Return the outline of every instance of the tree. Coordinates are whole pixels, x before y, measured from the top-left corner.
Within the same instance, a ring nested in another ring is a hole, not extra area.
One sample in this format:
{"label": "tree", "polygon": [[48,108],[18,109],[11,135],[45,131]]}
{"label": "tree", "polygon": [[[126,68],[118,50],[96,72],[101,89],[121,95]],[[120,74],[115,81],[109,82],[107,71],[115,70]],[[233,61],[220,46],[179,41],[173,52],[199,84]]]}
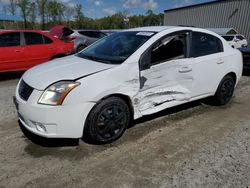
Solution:
{"label": "tree", "polygon": [[61,23],[63,20],[65,8],[65,6],[61,3],[58,2],[54,0],[53,1],[49,1],[48,4],[47,8],[48,6],[47,12],[48,10],[48,15],[53,24],[57,23]]}
{"label": "tree", "polygon": [[71,7],[66,7],[65,10],[64,15],[67,22],[69,23],[70,20],[73,20],[75,13],[75,8],[70,6]]}
{"label": "tree", "polygon": [[45,28],[45,21],[46,11],[48,4],[48,0],[38,0],[36,1],[39,14],[41,18],[41,29],[44,30]]}
{"label": "tree", "polygon": [[17,1],[15,0],[9,0],[9,4],[7,6],[7,10],[10,14],[11,12],[11,15],[15,15],[16,13],[17,5]]}
{"label": "tree", "polygon": [[154,13],[152,10],[148,10],[146,13],[146,16],[143,21],[143,25],[145,26],[160,25],[160,23],[159,16],[158,16],[155,14]]}
{"label": "tree", "polygon": [[32,22],[32,26],[33,28],[36,22],[37,14],[36,15],[37,11],[37,4],[34,2],[33,1],[30,5],[30,9],[29,14],[30,12],[29,16],[31,24]]}
{"label": "tree", "polygon": [[30,2],[27,0],[18,0],[17,3],[17,5],[20,9],[21,15],[23,19],[24,23],[25,30],[27,27],[27,18],[29,14],[30,10]]}
{"label": "tree", "polygon": [[80,4],[76,4],[75,7],[75,17],[76,27],[78,28],[82,28],[83,26],[84,19],[84,15],[82,11],[82,5]]}

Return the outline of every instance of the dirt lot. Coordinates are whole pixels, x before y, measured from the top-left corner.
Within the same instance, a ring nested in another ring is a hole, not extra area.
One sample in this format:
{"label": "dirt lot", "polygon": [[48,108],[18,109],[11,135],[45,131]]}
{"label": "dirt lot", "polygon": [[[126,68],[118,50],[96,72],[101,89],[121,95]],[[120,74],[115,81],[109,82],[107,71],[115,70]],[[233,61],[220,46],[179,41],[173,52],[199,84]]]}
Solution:
{"label": "dirt lot", "polygon": [[79,146],[49,148],[36,145],[24,137],[18,126],[15,109],[12,101],[17,79],[0,81],[0,187],[101,187],[120,187],[124,188],[131,187],[242,187],[246,188],[250,186],[250,76],[244,76],[239,83],[231,103],[223,107],[214,107],[202,104],[197,102],[168,110],[136,121],[134,126],[128,129],[124,136],[118,141],[110,145],[100,146],[90,145],[80,141]]}

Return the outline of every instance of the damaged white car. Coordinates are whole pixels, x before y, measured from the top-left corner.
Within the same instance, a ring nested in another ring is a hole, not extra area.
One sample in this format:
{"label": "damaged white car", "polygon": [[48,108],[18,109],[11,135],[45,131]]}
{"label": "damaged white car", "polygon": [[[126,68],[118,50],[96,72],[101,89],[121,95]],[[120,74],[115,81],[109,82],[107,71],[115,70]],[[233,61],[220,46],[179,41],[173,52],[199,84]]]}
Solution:
{"label": "damaged white car", "polygon": [[163,27],[146,27],[127,30],[103,38],[79,53],[74,55],[52,61],[35,67],[26,72],[20,80],[16,90],[15,101],[21,126],[30,132],[43,137],[52,138],[79,138],[83,136],[90,141],[101,144],[109,143],[119,138],[125,131],[131,120],[160,111],[167,108],[203,98],[211,97],[216,105],[223,105],[229,102],[233,94],[234,89],[242,74],[242,57],[240,52],[234,49],[220,36],[207,30],[190,27]]}

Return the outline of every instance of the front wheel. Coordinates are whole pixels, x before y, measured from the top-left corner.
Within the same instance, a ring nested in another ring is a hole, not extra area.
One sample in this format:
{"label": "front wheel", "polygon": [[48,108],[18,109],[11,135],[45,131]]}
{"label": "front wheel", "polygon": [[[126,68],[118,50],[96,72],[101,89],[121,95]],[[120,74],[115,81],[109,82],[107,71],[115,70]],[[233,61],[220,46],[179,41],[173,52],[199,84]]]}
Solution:
{"label": "front wheel", "polygon": [[102,101],[93,108],[87,118],[84,130],[83,137],[87,142],[99,144],[104,144],[109,143],[121,137],[125,131],[130,121],[130,111],[128,106],[125,101],[117,97],[111,97]]}
{"label": "front wheel", "polygon": [[231,99],[233,95],[235,85],[235,81],[233,77],[230,75],[226,75],[222,80],[220,83],[214,96],[213,99],[214,104],[219,106],[220,105],[224,105],[228,103]]}

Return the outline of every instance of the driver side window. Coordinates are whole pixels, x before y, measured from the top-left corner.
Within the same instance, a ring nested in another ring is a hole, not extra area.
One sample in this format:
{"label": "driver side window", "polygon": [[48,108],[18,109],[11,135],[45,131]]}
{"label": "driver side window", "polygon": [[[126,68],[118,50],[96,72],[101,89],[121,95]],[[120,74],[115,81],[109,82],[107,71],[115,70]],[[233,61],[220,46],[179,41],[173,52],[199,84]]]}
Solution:
{"label": "driver side window", "polygon": [[151,57],[151,64],[156,64],[174,59],[178,59],[185,58],[186,50],[186,40],[187,34],[185,33],[181,34],[180,34],[169,36],[168,36],[155,43],[152,48]]}

